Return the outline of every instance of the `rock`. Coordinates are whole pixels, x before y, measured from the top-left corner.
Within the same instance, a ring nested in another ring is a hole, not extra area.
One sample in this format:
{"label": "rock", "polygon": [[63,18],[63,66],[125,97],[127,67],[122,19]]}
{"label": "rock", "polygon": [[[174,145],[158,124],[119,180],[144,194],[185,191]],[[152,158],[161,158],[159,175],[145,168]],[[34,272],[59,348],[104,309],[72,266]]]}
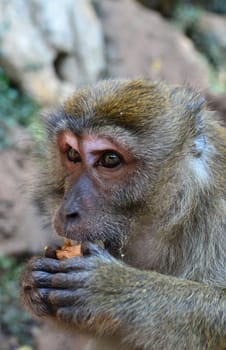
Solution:
{"label": "rock", "polygon": [[27,154],[31,154],[31,143],[27,136],[23,135],[23,141],[20,142],[22,133],[15,132],[15,139],[17,139],[17,148],[8,149],[1,153],[0,154],[0,165],[2,163],[0,175],[0,255],[7,254],[17,254],[26,252],[35,253],[42,251],[45,245],[55,240],[55,237],[51,230],[43,230],[43,223],[37,209],[29,196],[30,189],[28,175],[29,173],[30,175],[31,163]]}
{"label": "rock", "polygon": [[208,76],[207,68],[205,64],[189,39],[175,29],[169,24],[157,13],[151,10],[147,11],[143,6],[131,0],[112,1],[108,0],[99,3],[108,52],[109,70],[110,76],[117,77],[134,77],[143,76],[155,80],[162,79],[174,84],[182,84],[187,83],[195,88],[206,89],[208,85],[207,75]]}
{"label": "rock", "polygon": [[[100,24],[91,5],[89,0],[67,0],[63,1],[59,0],[52,1],[38,0],[4,0],[0,2],[0,63],[5,69],[10,78],[17,83],[27,92],[41,104],[52,104],[59,101],[59,96],[65,97],[72,93],[75,87],[72,83],[77,86],[82,84],[95,82],[99,77],[105,68],[105,64],[102,33]],[[74,65],[81,73],[70,79],[67,78],[75,71],[69,72],[71,65],[68,66],[67,75],[64,68],[63,78],[58,65],[59,57],[61,62],[68,57],[74,60]]]}
{"label": "rock", "polygon": [[75,60],[73,55],[66,55],[62,61],[59,57],[58,63],[57,63],[59,75],[63,78],[62,79],[69,82],[75,86],[78,85],[78,81],[80,85],[81,84],[85,82],[84,80],[84,76],[81,70],[77,61]]}
{"label": "rock", "polygon": [[55,103],[59,103],[63,101],[74,92],[75,86],[71,86],[69,82],[61,82],[57,77],[54,71],[52,66],[47,67],[43,67],[40,71],[34,71],[26,72],[18,83],[20,84],[23,89],[25,93],[29,95],[41,105],[52,105]]}
{"label": "rock", "polygon": [[[67,0],[63,2],[60,0],[46,2],[46,0],[32,0],[31,2],[33,11],[35,14],[35,20],[45,37],[50,46],[60,53],[66,53],[65,58],[69,57],[79,66],[79,70],[82,71],[83,75],[76,83],[94,82],[98,79],[102,71],[105,67],[103,37],[100,23],[93,9],[88,0]],[[70,76],[72,72],[68,71],[67,75]]]}
{"label": "rock", "polygon": [[79,57],[80,62],[87,80],[85,81],[93,82],[97,80],[100,76],[105,67],[103,37],[101,24],[99,22],[94,11],[90,5],[90,1],[78,0],[74,1],[72,0],[74,4],[71,8],[73,15],[73,24],[77,39],[76,42],[77,47],[76,52]]}
{"label": "rock", "polygon": [[[63,2],[59,0],[50,1],[40,0],[30,0],[30,7],[33,14],[33,20],[36,26],[43,35],[48,46],[53,48],[57,52],[63,52],[67,53],[71,52],[74,48],[75,41],[74,32],[72,27],[73,23],[73,14],[69,19],[69,12],[73,12],[73,7],[76,6],[75,1],[67,0]],[[84,15],[80,13],[82,16]]]}

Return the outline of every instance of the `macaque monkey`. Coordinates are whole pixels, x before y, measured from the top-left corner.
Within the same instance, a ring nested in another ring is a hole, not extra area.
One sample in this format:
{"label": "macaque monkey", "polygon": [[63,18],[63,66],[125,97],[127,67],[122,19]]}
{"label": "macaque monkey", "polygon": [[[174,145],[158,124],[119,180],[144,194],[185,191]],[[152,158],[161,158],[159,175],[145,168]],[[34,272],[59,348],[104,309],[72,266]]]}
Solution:
{"label": "macaque monkey", "polygon": [[[29,261],[21,276],[22,298],[28,310],[36,316],[54,321],[60,325],[88,336],[85,350],[213,350],[226,349],[226,133],[206,108],[205,100],[197,93],[183,87],[169,87],[163,84],[140,80],[111,80],[100,82],[96,86],[79,90],[56,112],[50,115],[46,122],[46,162],[43,166],[40,184],[42,188],[40,195],[53,218],[53,224],[58,235],[82,243],[83,256],[62,260],[46,257],[34,258]],[[94,243],[95,239],[104,242],[104,248]]]}

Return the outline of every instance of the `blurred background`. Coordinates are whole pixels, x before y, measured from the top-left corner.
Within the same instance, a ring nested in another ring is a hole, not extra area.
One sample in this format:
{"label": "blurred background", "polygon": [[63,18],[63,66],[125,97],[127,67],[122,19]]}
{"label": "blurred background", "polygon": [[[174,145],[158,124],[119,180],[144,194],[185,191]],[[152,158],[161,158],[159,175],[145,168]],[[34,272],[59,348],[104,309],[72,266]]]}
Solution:
{"label": "blurred background", "polygon": [[0,350],[69,350],[82,348],[82,339],[61,333],[48,325],[34,320],[24,311],[19,298],[18,276],[25,261],[34,254],[43,254],[43,247],[55,239],[54,234],[41,213],[41,208],[33,200],[29,190],[30,179],[35,179],[36,174],[32,162],[32,156],[34,141],[39,140],[40,125],[39,116],[60,103],[77,88],[86,84],[92,84],[101,79],[116,77],[136,78],[141,77],[153,80],[164,80],[171,84],[186,84],[204,92],[211,109],[216,109],[223,123],[226,123],[226,0],[220,0],[48,0],[0,0]]}

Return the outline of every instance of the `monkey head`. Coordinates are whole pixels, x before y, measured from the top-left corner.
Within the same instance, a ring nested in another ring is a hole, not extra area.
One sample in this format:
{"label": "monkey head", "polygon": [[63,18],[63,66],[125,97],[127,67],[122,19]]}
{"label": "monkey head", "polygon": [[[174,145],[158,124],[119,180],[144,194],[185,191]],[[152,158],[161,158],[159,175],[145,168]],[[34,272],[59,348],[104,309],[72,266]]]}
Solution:
{"label": "monkey head", "polygon": [[[162,211],[161,201],[171,201],[172,206],[176,206],[176,200],[178,193],[183,197],[183,179],[178,183],[182,184],[175,191],[175,184],[181,175],[180,167],[187,167],[187,159],[200,159],[205,147],[205,138],[202,131],[203,127],[199,116],[204,104],[199,95],[184,93],[185,89],[170,89],[164,85],[138,80],[132,81],[119,80],[99,82],[95,87],[78,90],[59,110],[51,114],[46,122],[47,128],[46,154],[47,162],[43,185],[46,185],[48,206],[53,216],[53,225],[59,235],[78,241],[87,241],[102,240],[112,254],[118,255],[121,247],[129,243],[131,237],[142,230],[144,235],[146,224],[150,229],[150,223],[155,222],[158,215],[167,215],[167,221],[170,214]],[[159,196],[159,191],[163,193],[157,203],[155,199],[157,191]],[[167,198],[168,189],[175,194]],[[187,172],[195,171],[195,166]]]}

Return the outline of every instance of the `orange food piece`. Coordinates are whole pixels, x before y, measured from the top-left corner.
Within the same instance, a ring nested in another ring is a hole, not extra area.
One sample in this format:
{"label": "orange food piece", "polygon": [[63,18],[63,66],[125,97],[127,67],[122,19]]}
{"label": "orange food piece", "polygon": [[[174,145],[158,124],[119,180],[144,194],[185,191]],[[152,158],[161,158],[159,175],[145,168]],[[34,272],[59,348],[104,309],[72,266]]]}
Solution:
{"label": "orange food piece", "polygon": [[57,249],[56,252],[57,259],[61,260],[71,258],[78,256],[82,256],[81,249],[81,244],[72,245],[72,243],[70,240],[66,240],[61,249]]}

